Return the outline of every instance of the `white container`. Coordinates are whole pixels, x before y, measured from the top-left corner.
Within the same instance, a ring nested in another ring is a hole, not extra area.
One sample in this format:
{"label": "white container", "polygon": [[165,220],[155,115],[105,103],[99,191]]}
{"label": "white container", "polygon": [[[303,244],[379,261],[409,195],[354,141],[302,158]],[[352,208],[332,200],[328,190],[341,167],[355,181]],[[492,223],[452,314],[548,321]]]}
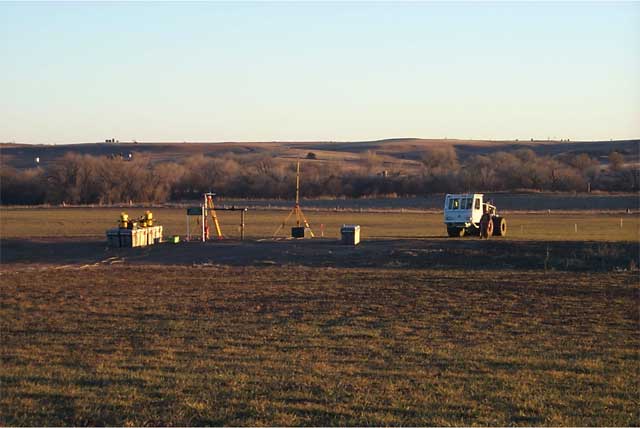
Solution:
{"label": "white container", "polygon": [[342,243],[346,245],[358,245],[360,241],[360,225],[348,225],[344,224],[341,229],[341,233]]}
{"label": "white container", "polygon": [[138,229],[138,246],[146,246],[147,244],[147,240],[148,232],[147,228],[140,228],[142,229]]}

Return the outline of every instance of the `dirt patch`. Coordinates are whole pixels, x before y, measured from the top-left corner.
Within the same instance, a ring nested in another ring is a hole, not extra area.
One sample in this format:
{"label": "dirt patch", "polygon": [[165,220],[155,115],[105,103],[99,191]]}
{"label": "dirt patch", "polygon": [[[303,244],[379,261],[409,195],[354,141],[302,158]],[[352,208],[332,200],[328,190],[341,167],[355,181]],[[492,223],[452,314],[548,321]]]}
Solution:
{"label": "dirt patch", "polygon": [[357,247],[345,246],[332,239],[296,240],[256,240],[244,241],[228,240],[203,244],[198,242],[167,244],[131,249],[112,249],[107,247],[104,241],[75,239],[4,240],[0,243],[2,263],[56,264],[61,265],[142,264],[255,266],[284,265],[296,265],[314,267],[416,269],[431,269],[435,268],[499,270],[504,269],[529,269],[584,271],[603,271],[635,269],[638,263],[640,249],[636,243],[553,242],[500,240],[485,241],[477,239],[454,240],[441,238],[424,239],[377,239],[364,242]]}

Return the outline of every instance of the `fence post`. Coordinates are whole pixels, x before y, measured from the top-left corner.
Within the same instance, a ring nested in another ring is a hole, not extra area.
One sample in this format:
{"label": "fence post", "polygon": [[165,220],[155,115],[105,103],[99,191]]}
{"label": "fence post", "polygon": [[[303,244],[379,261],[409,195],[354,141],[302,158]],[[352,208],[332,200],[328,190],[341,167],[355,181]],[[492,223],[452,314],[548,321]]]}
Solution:
{"label": "fence post", "polygon": [[241,234],[240,239],[243,240],[244,240],[245,234],[245,213],[246,209],[242,209],[240,215],[241,213],[241,220],[240,229]]}

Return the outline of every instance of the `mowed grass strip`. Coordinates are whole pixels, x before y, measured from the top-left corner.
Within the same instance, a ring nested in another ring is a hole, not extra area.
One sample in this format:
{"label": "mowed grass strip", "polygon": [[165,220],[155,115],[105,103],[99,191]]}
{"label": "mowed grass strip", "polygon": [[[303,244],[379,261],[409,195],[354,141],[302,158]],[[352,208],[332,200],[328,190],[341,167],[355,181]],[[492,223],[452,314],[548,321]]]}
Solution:
{"label": "mowed grass strip", "polygon": [[638,313],[640,290],[634,273],[571,274],[514,271],[484,272],[276,267],[256,268],[131,266],[83,269],[15,269],[3,266],[0,279],[1,382],[0,425],[638,425],[640,336]]}
{"label": "mowed grass strip", "polygon": [[[521,213],[514,212],[505,214],[508,224],[508,239],[524,240],[613,241],[630,241],[635,242],[640,240],[640,217],[636,214],[624,214],[589,212],[555,213]],[[0,238],[72,237],[104,238],[106,229],[116,227],[121,212],[126,211],[131,218],[137,218],[146,212],[144,208],[0,208]],[[317,236],[338,238],[342,224],[360,224],[362,238],[422,238],[445,237],[446,231],[442,213],[392,212],[357,212],[307,211],[306,215]],[[270,238],[287,215],[287,211],[273,210],[253,210],[246,214],[246,237],[251,239]],[[157,224],[163,225],[165,236],[186,234],[186,210],[182,208],[151,208]],[[240,213],[219,211],[218,215],[224,235],[233,238],[239,238]],[[290,236],[290,227],[295,224],[290,223],[280,232],[280,236]],[[191,221],[192,232],[200,230],[193,217]]]}

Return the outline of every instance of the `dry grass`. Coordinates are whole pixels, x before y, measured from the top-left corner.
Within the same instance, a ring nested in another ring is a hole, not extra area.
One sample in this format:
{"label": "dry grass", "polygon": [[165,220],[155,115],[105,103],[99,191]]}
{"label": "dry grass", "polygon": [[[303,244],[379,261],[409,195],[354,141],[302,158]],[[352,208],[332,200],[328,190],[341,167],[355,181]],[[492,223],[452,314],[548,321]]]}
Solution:
{"label": "dry grass", "polygon": [[[182,143],[106,144],[102,143],[55,145],[37,145],[25,144],[17,145],[1,144],[0,164],[21,167],[32,167],[34,156],[41,156],[44,164],[56,161],[70,151],[97,156],[104,156],[130,152],[147,156],[155,162],[182,160],[194,155],[201,154],[212,156],[222,156],[229,153],[234,153],[240,156],[260,153],[282,159],[303,158],[310,151],[316,153],[320,160],[347,161],[359,157],[361,153],[371,150],[391,160],[394,166],[401,163],[407,166],[409,159],[417,159],[424,150],[436,147],[447,147],[453,145],[461,158],[476,154],[489,155],[496,151],[520,148],[529,148],[541,155],[555,155],[568,152],[600,154],[614,151],[638,154],[638,140],[618,141],[561,142],[555,141],[488,141],[478,140],[397,138],[384,140],[355,142],[264,142],[242,143]],[[631,160],[637,160],[635,155]]]}
{"label": "dry grass", "polygon": [[634,273],[569,274],[519,271],[483,272],[363,269],[176,267],[151,266],[67,269],[3,266],[0,272],[1,389],[0,425],[621,425],[638,425],[640,333],[638,327],[639,287]]}
{"label": "dry grass", "polygon": [[[0,425],[622,425],[639,425],[640,387],[640,289],[636,272],[580,273],[529,271],[505,256],[500,269],[486,270],[457,266],[445,271],[408,263],[401,268],[255,267],[130,265],[87,267],[83,265],[0,265]],[[600,213],[552,214],[509,214],[511,240],[489,248],[524,248],[521,257],[542,257],[538,249],[550,244],[517,240],[568,241],[602,241],[561,254],[558,250],[575,244],[553,243],[549,269],[584,251],[595,252],[585,259],[605,261],[633,244],[613,244],[605,241],[639,242],[640,218],[626,215],[620,228],[620,216]],[[70,209],[0,209],[0,235],[3,239],[53,236],[103,238],[105,229],[115,226],[120,209],[74,208]],[[441,214],[309,212],[308,216],[317,233],[322,222],[327,237],[337,237],[341,223],[360,223],[364,238],[445,236]],[[395,255],[379,240],[359,247],[352,257],[384,257],[380,264],[420,258],[417,249],[445,248],[448,259],[482,247],[467,249],[441,245],[449,239],[406,242]],[[247,237],[269,237],[286,213],[281,211],[249,211],[247,218]],[[154,209],[155,216],[167,234],[185,234],[184,209]],[[237,236],[238,213],[219,213],[226,235]],[[179,250],[169,245],[151,249],[159,253]],[[253,242],[254,251],[277,246]],[[227,247],[206,246],[207,256]],[[300,245],[300,250],[322,253],[317,247]],[[245,252],[248,243],[230,243]],[[132,209],[129,216],[141,215],[144,209]]]}
{"label": "dry grass", "polygon": [[[622,241],[637,242],[640,238],[640,218],[636,215],[625,215],[591,212],[587,213],[555,214],[510,213],[506,215],[509,226],[508,238],[517,240]],[[116,226],[121,209],[103,208],[8,209],[3,207],[0,211],[0,237],[6,238],[51,237],[103,237],[106,229]],[[307,216],[318,236],[323,223],[326,237],[338,238],[340,226],[345,223],[361,224],[363,239],[389,237],[444,237],[446,233],[442,213],[391,212],[387,213],[308,211]],[[250,238],[270,238],[277,227],[284,219],[286,211],[249,211],[246,218],[246,235]],[[154,208],[153,212],[157,222],[165,227],[165,235],[184,235],[186,231],[185,209],[169,208]],[[239,212],[218,212],[225,235],[232,237],[239,237]],[[146,210],[139,208],[126,210],[131,217],[141,216]],[[575,223],[579,229],[575,233]],[[621,217],[624,223],[620,228]]]}

